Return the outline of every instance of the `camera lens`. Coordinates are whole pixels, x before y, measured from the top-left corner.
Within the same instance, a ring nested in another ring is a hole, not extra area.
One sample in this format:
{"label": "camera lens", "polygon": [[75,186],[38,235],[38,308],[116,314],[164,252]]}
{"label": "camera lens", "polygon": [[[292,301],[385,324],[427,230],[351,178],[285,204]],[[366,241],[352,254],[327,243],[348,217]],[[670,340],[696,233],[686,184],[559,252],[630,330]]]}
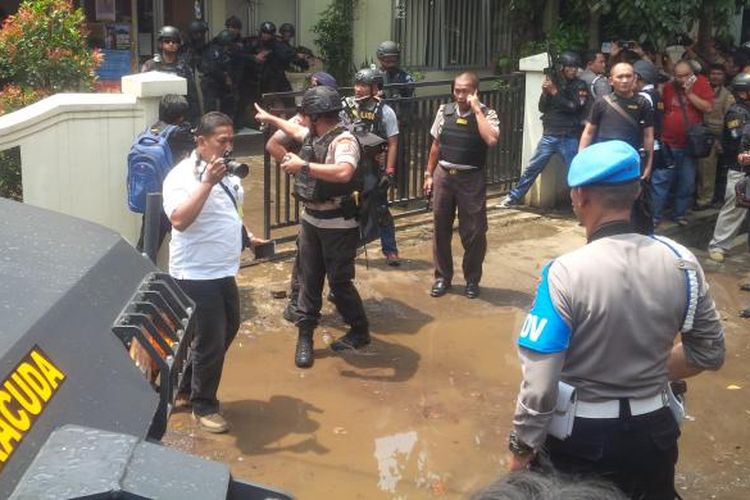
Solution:
{"label": "camera lens", "polygon": [[229,175],[233,175],[240,178],[245,178],[249,173],[249,167],[247,164],[239,162],[233,159],[229,159],[226,161],[227,173]]}

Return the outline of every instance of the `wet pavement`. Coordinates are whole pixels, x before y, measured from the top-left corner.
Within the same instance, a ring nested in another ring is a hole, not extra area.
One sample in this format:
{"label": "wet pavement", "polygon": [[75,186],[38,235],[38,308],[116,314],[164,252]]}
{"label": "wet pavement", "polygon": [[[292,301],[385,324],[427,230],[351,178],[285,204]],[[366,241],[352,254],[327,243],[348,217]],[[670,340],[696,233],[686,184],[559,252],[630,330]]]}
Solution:
{"label": "wet pavement", "polygon": [[[432,281],[430,226],[415,226],[397,233],[404,265],[397,269],[386,266],[375,243],[368,246],[369,270],[364,255],[358,257],[357,282],[371,322],[374,341],[362,354],[337,355],[326,346],[345,329],[330,303],[324,306],[322,325],[317,329],[315,366],[306,371],[294,367],[295,330],[280,317],[286,300],[272,298],[272,293],[287,289],[291,260],[275,261],[243,269],[238,280],[241,291],[243,322],[238,336],[229,353],[219,395],[233,430],[224,435],[211,435],[198,430],[187,413],[174,413],[164,442],[185,451],[227,463],[236,477],[285,489],[301,499],[358,498],[367,499],[464,498],[503,474],[506,442],[520,376],[514,341],[533,295],[538,273],[546,260],[584,244],[583,230],[566,217],[551,218],[513,212],[491,213],[488,251],[480,299],[468,300],[462,294],[464,284],[459,270],[450,294],[436,300],[427,294]],[[728,359],[721,372],[703,375],[689,381],[689,419],[683,426],[678,473],[679,492],[685,498],[750,499],[750,369],[750,321],[737,318],[739,306],[750,303],[750,293],[737,291],[738,270],[750,268],[746,254],[719,265],[706,265],[713,293],[722,312],[728,341]],[[453,255],[461,255],[456,235]]]}

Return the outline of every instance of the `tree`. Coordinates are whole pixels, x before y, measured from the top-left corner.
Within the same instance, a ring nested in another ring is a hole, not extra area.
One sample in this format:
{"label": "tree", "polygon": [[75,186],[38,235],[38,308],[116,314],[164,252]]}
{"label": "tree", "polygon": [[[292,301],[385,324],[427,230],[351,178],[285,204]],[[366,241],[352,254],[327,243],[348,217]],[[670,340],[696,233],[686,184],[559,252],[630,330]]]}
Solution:
{"label": "tree", "polygon": [[[0,30],[0,115],[33,103],[53,93],[69,91],[79,92],[92,90],[96,77],[95,70],[103,60],[100,52],[88,48],[86,37],[85,18],[81,10],[74,8],[70,0],[24,0],[19,7],[17,14],[6,18]],[[20,156],[17,149],[0,153],[0,196],[20,199],[21,189]]]}
{"label": "tree", "polygon": [[546,0],[545,10],[540,10],[539,0],[513,0],[513,6],[520,12],[533,12],[537,17],[536,22],[549,18],[541,12],[560,11],[560,23],[551,30],[546,31],[548,36],[569,39],[569,32],[584,29],[588,35],[586,45],[590,48],[598,48],[602,41],[618,38],[634,39],[640,42],[650,41],[655,47],[666,47],[679,35],[689,32],[698,25],[699,38],[704,52],[712,36],[723,36],[729,28],[731,18],[743,7],[750,5],[749,0],[632,0],[628,1],[616,0]]}
{"label": "tree", "polygon": [[323,59],[329,72],[340,82],[350,82],[353,69],[352,61],[354,40],[353,35],[353,29],[354,11],[357,0],[334,0],[322,13],[317,22],[313,25],[312,30],[318,37],[313,41],[319,48]]}

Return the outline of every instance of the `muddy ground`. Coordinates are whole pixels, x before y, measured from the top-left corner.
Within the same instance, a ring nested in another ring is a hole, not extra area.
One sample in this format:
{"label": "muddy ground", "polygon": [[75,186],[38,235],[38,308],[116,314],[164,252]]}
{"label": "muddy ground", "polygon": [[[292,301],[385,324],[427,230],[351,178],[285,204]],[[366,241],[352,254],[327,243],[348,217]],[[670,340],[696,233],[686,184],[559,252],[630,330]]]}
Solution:
{"label": "muddy ground", "polygon": [[[188,413],[174,413],[165,442],[186,451],[229,464],[235,477],[279,487],[302,499],[359,498],[363,499],[464,498],[503,474],[506,443],[520,375],[514,340],[532,298],[537,278],[544,261],[584,244],[583,231],[569,218],[493,212],[490,217],[489,246],[480,298],[472,301],[462,296],[463,280],[459,270],[451,293],[436,300],[427,294],[432,281],[430,225],[400,229],[398,235],[403,264],[400,268],[387,268],[376,245],[369,245],[369,270],[363,254],[358,259],[356,283],[364,299],[375,341],[363,354],[333,355],[326,344],[345,331],[331,304],[325,304],[323,322],[316,335],[316,357],[313,369],[299,370],[293,364],[295,330],[280,317],[286,301],[272,298],[271,292],[287,289],[290,259],[244,268],[239,278],[243,311],[241,330],[229,353],[219,395],[233,428],[227,435],[211,435],[197,430]],[[685,498],[750,499],[750,321],[738,318],[737,309],[750,303],[750,294],[736,289],[740,270],[750,270],[750,263],[744,253],[721,265],[706,265],[712,292],[721,311],[728,341],[728,356],[724,369],[689,381],[689,420],[683,425],[678,472],[679,493]]]}

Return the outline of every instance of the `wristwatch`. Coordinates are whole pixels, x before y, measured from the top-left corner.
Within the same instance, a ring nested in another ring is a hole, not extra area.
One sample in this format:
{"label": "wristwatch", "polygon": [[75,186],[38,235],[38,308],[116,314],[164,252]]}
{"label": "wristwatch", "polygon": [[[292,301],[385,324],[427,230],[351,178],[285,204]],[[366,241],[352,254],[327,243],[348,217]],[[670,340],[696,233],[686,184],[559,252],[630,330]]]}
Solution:
{"label": "wristwatch", "polygon": [[299,171],[305,175],[310,176],[310,163],[306,161],[305,161],[301,167]]}
{"label": "wristwatch", "polygon": [[433,176],[432,175],[428,170],[424,172],[424,177],[425,179]]}
{"label": "wristwatch", "polygon": [[526,456],[534,452],[533,448],[522,441],[515,430],[510,432],[508,442],[508,447],[511,452],[515,455],[521,457]]}

